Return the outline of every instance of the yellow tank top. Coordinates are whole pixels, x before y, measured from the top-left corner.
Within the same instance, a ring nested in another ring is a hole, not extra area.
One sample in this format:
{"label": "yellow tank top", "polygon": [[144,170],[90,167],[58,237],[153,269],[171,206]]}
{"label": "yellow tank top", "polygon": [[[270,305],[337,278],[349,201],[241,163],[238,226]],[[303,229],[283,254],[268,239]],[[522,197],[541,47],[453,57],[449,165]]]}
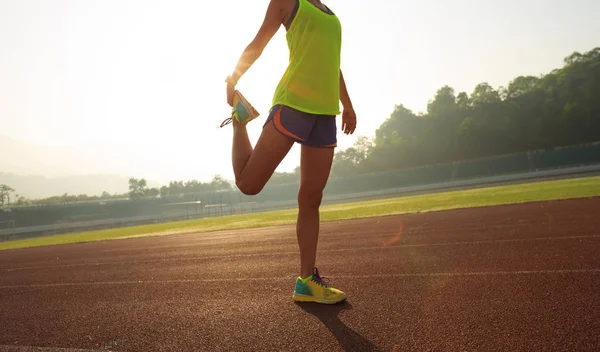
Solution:
{"label": "yellow tank top", "polygon": [[335,115],[340,114],[339,100],[340,96],[339,82],[340,72],[340,60],[342,36],[341,24],[336,15],[327,13],[315,6],[307,0],[299,0],[298,10],[290,25],[286,35],[289,51],[289,64],[276,89],[273,99],[273,105],[279,104],[288,106],[304,112],[316,114]]}

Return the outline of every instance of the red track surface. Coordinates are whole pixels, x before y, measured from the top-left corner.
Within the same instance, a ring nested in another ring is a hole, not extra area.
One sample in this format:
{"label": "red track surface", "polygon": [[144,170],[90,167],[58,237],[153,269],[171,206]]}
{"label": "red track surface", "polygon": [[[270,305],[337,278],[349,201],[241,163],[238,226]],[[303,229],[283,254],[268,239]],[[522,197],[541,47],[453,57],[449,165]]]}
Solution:
{"label": "red track surface", "polygon": [[318,257],[319,270],[337,287],[348,292],[348,302],[338,306],[300,305],[291,302],[293,283],[299,266],[294,226],[264,229],[124,240],[6,251],[0,253],[0,351],[52,351],[56,349],[18,348],[24,346],[124,351],[340,351],[600,351],[600,198],[462,210],[327,223],[323,224]]}

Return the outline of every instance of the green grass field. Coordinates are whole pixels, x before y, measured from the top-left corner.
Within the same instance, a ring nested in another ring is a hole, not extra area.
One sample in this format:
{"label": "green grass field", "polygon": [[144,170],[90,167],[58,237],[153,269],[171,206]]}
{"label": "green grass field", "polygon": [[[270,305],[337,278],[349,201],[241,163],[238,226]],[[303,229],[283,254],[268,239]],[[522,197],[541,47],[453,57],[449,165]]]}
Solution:
{"label": "green grass field", "polygon": [[[378,200],[322,206],[321,217],[323,221],[339,220],[454,209],[542,201],[600,196],[600,177],[583,178],[494,187]],[[269,212],[157,224],[73,234],[59,235],[0,243],[0,250],[72,243],[175,234],[192,233],[283,225],[295,223],[297,210],[282,210]]]}

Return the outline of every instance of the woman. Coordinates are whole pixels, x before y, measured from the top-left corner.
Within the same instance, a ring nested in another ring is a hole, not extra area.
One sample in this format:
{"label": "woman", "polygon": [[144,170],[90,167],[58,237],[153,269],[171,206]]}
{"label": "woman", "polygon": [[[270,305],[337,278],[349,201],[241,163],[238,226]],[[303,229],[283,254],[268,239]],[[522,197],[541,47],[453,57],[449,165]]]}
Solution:
{"label": "woman", "polygon": [[345,134],[353,134],[356,127],[356,118],[340,68],[341,36],[341,25],[336,15],[319,0],[271,0],[262,25],[252,42],[247,46],[240,59],[233,74],[227,77],[227,102],[232,107],[235,87],[239,79],[260,56],[264,48],[282,25],[287,29],[286,38],[290,50],[289,65],[276,89],[273,99],[273,106],[254,150],[249,140],[244,121],[234,119],[232,162],[238,188],[245,194],[254,195],[261,191],[294,143],[301,143],[300,186],[298,196],[297,240],[299,245],[301,266],[292,298],[299,302],[336,303],[346,299],[345,293],[323,282],[315,265],[319,228],[319,210],[323,192],[329,176],[336,145],[336,115],[340,115],[339,102],[343,104],[342,129]]}

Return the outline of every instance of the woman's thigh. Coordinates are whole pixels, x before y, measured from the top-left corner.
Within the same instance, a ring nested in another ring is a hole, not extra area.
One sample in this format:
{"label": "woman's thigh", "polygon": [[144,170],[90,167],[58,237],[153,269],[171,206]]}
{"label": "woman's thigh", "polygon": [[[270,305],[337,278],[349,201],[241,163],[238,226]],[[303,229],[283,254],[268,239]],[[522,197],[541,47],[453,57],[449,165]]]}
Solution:
{"label": "woman's thigh", "polygon": [[271,123],[264,126],[258,141],[238,181],[238,187],[245,193],[255,194],[261,191],[264,186],[268,181],[278,166],[288,153],[295,141],[278,132]]}
{"label": "woman's thigh", "polygon": [[334,148],[326,147],[315,147],[307,145],[302,145],[301,154],[300,181],[300,188],[298,198],[300,206],[317,207],[321,205],[322,193],[328,181],[334,155]]}

